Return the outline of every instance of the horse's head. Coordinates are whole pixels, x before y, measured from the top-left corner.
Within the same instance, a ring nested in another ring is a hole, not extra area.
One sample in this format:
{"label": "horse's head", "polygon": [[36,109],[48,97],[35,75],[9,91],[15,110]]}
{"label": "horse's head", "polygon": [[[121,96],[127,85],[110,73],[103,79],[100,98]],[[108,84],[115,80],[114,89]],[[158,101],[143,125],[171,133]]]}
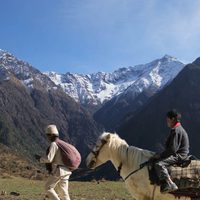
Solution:
{"label": "horse's head", "polygon": [[108,147],[111,136],[111,133],[103,133],[98,139],[96,143],[96,144],[93,149],[89,154],[87,157],[86,162],[87,167],[92,169],[95,168],[109,160],[109,151]]}

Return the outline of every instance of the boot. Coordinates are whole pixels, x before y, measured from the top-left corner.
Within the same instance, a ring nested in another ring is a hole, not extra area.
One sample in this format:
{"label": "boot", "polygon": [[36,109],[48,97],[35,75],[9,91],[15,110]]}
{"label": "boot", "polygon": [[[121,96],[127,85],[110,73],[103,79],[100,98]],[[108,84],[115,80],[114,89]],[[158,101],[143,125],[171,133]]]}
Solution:
{"label": "boot", "polygon": [[164,193],[162,194],[172,192],[177,190],[178,188],[176,184],[170,179],[172,178],[167,178],[169,179],[166,179],[165,183],[162,184],[160,188],[161,193]]}

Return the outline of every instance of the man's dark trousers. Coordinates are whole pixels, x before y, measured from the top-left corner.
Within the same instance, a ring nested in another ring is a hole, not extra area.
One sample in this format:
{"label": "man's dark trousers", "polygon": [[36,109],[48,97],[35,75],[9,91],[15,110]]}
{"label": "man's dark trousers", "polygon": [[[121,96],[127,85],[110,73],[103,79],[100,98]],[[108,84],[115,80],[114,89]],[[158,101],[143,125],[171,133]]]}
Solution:
{"label": "man's dark trousers", "polygon": [[177,164],[180,160],[181,159],[177,156],[173,156],[173,155],[171,156],[158,161],[155,163],[154,164],[155,169],[160,181],[162,181],[168,179],[170,177],[168,172],[167,167],[172,166],[170,165]]}

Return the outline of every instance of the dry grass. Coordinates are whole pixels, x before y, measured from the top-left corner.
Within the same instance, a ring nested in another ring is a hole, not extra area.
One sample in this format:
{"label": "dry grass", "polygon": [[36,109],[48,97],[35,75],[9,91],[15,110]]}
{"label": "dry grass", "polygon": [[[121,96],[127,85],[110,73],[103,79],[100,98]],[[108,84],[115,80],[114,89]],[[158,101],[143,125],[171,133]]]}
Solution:
{"label": "dry grass", "polygon": [[0,153],[1,157],[0,168],[0,175],[3,176],[13,176],[17,177],[17,176],[26,178],[31,179],[41,180],[45,177],[45,173],[39,169],[32,163],[28,160],[23,157],[13,150],[9,149],[9,148],[2,144],[0,144]]}
{"label": "dry grass", "polygon": [[[70,190],[69,188],[71,199],[74,200],[89,200],[87,199],[96,200],[132,200],[131,196],[129,194],[126,190],[124,184],[121,182],[108,182],[110,181],[97,182],[93,181],[95,182],[70,182]],[[0,200],[9,200],[13,199],[22,200],[44,200],[45,198],[45,194],[43,190],[44,185],[44,181],[38,181],[30,180],[22,178],[15,178],[9,177],[11,178],[5,177],[7,178],[0,178],[0,194],[3,193],[0,196]],[[17,195],[18,193],[21,195],[17,196],[11,195],[11,192],[15,192]]]}

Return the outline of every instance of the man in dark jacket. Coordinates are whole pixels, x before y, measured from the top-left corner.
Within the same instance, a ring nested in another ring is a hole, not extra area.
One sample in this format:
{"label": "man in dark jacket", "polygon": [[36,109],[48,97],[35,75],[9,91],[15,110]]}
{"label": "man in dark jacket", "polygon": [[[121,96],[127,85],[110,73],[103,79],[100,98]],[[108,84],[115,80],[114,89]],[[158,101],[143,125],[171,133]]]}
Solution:
{"label": "man in dark jacket", "polygon": [[171,179],[168,172],[167,167],[171,166],[172,165],[177,164],[184,160],[188,157],[189,149],[189,141],[188,136],[186,132],[182,126],[180,122],[181,116],[176,110],[172,110],[167,113],[167,123],[169,128],[171,128],[169,136],[167,138],[165,146],[165,150],[160,154],[155,155],[153,158],[158,160],[154,165],[155,168],[158,176],[162,184],[161,185],[161,191],[162,193],[166,193],[174,191],[178,189],[176,185]]}

